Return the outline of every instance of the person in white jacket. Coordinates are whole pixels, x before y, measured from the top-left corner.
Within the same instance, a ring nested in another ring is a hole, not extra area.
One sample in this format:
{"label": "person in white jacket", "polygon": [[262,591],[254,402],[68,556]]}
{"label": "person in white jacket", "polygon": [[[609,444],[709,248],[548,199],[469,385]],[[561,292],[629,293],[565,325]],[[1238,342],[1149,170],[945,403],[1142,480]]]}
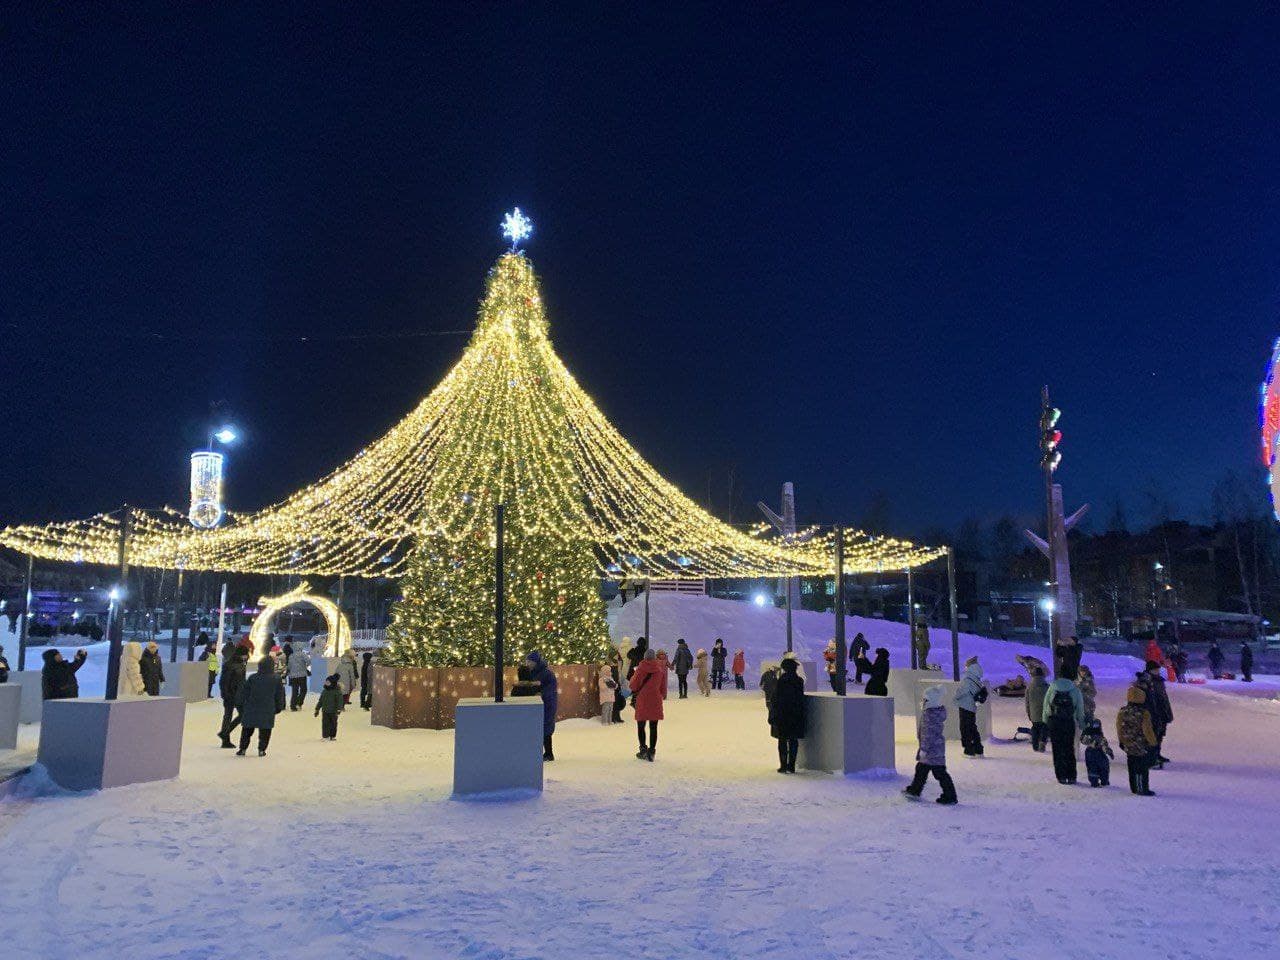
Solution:
{"label": "person in white jacket", "polygon": [[124,643],[123,648],[117,685],[117,698],[125,698],[142,697],[146,695],[142,677],[140,665],[142,650],[141,646],[136,640]]}
{"label": "person in white jacket", "polygon": [[348,648],[339,659],[336,667],[339,689],[343,696],[345,704],[349,704],[352,690],[359,684],[359,671],[354,650]]}
{"label": "person in white jacket", "polygon": [[601,709],[601,724],[606,725],[611,725],[615,700],[615,692],[618,684],[613,678],[612,665],[608,662],[600,662],[599,667],[598,686]]}

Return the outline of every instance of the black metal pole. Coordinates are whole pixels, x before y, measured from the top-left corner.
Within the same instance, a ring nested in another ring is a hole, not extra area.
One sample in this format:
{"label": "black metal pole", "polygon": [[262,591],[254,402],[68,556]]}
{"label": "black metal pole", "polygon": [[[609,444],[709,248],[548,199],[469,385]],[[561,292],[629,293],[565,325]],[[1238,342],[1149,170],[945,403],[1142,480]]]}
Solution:
{"label": "black metal pole", "polygon": [[960,661],[958,639],[958,612],[955,573],[954,548],[948,547],[947,556],[947,572],[949,587],[951,640],[953,668],[953,680],[958,681],[960,677]]}
{"label": "black metal pole", "polygon": [[786,601],[786,651],[789,653],[793,651],[793,620],[791,578],[789,577],[785,579]]}
{"label": "black metal pole", "polygon": [[843,591],[844,555],[843,528],[836,526],[835,531],[836,536],[835,547],[835,584],[834,599],[836,652],[835,692],[842,697],[846,694],[847,661],[847,646],[845,632],[845,619]]}
{"label": "black metal pole", "polygon": [[494,689],[495,703],[502,703],[504,699],[503,692],[504,635],[505,629],[504,617],[505,613],[504,534],[504,522],[505,504],[499,502],[495,507],[495,527],[496,539],[495,562],[495,590]]}
{"label": "black metal pole", "polygon": [[118,545],[118,563],[119,567],[118,588],[118,599],[112,603],[112,614],[109,621],[109,654],[104,697],[108,700],[116,700],[123,643],[124,604],[128,570],[127,561],[127,548],[131,519],[129,508],[127,504],[122,507]]}
{"label": "black metal pole", "polygon": [[25,601],[19,625],[18,671],[25,670],[25,666],[29,624],[33,601],[33,586],[34,554],[28,554],[28,565],[26,581]]}
{"label": "black metal pole", "polygon": [[177,661],[179,634],[179,628],[181,613],[181,600],[184,576],[184,569],[179,567],[177,571],[171,641],[171,663]]}
{"label": "black metal pole", "polygon": [[650,597],[651,579],[646,578],[645,585],[644,624],[644,635],[651,649],[653,648],[653,642],[650,636]]}

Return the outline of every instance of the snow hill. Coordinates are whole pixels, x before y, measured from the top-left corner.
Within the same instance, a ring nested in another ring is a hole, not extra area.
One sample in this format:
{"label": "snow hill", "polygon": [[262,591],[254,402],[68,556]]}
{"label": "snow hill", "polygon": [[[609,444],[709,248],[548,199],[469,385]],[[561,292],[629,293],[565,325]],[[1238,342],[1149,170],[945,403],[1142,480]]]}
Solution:
{"label": "snow hill", "polygon": [[[785,610],[743,602],[686,594],[654,592],[650,599],[650,641],[659,648],[674,651],[676,639],[683,637],[693,650],[710,648],[718,636],[730,650],[744,649],[748,662],[747,683],[752,686],[762,661],[777,660],[785,649]],[[1048,648],[963,633],[959,634],[960,661],[977,654],[988,678],[998,681],[1022,672],[1014,658],[1025,653],[1050,662]],[[851,616],[846,618],[846,642],[862,631],[872,648],[888,648],[893,667],[909,666],[909,627],[901,622]],[[801,660],[818,660],[834,632],[834,617],[828,613],[793,611],[793,647]],[[615,643],[644,635],[644,601],[642,596],[619,607],[611,602],[607,611],[611,635]],[[1088,653],[1087,662],[1098,679],[1129,679],[1142,664],[1136,657]],[[929,660],[950,673],[951,659],[949,629],[931,626],[932,649]]]}

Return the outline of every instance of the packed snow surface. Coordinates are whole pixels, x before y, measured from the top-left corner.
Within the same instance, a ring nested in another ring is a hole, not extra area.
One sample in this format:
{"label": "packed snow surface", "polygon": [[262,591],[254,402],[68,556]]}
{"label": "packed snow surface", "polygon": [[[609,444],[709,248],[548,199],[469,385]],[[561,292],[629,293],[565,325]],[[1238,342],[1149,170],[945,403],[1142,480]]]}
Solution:
{"label": "packed snow surface", "polygon": [[[0,956],[57,960],[196,958],[601,958],[768,957],[1125,958],[1272,957],[1280,934],[1280,865],[1272,834],[1280,815],[1280,701],[1232,695],[1241,684],[1170,687],[1176,717],[1165,748],[1174,763],[1151,776],[1156,799],[1130,796],[1121,758],[1109,789],[1057,785],[1048,758],[1008,739],[1025,720],[1021,701],[993,699],[995,740],[982,760],[965,760],[953,743],[947,751],[962,803],[938,808],[932,783],[919,804],[898,795],[914,757],[912,724],[898,721],[897,779],[778,773],[759,693],[724,691],[710,699],[668,700],[655,763],[637,761],[634,727],[578,720],[560,724],[542,797],[488,803],[450,802],[452,733],[374,728],[359,709],[343,716],[337,743],[322,742],[312,713],[282,714],[267,758],[237,758],[216,745],[217,703],[189,707],[181,779],[87,794],[65,794],[34,773],[0,807]],[[747,616],[772,617],[773,611],[688,598],[654,597],[650,629],[661,647],[685,635],[695,649],[722,635],[731,649],[744,645],[755,667],[782,633],[745,627]],[[1099,712],[1110,736],[1133,660],[1085,656],[1100,678]],[[965,637],[961,656],[979,653],[995,680],[1014,672],[1015,645]],[[851,625],[902,662],[904,626],[854,620]],[[830,617],[797,616],[813,655],[830,635]],[[628,603],[618,635],[636,636]],[[950,655],[944,633],[937,632],[934,659]],[[23,728],[23,747],[34,746],[35,728]]]}

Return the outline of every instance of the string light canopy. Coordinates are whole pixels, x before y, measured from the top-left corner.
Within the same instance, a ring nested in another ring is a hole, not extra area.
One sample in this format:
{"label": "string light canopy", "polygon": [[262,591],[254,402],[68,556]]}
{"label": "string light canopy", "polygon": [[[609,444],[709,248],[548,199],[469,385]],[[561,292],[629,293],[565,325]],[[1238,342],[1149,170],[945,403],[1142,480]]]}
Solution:
{"label": "string light canopy", "polygon": [[[400,577],[416,542],[463,543],[490,535],[493,504],[504,499],[521,534],[590,543],[600,576],[609,579],[687,579],[831,574],[833,532],[808,532],[785,541],[762,526],[742,531],[717,520],[671,485],[620,435],[559,359],[552,346],[539,285],[529,260],[516,247],[531,234],[532,225],[517,208],[502,223],[513,246],[491,269],[475,332],[461,358],[432,392],[393,429],[322,480],[257,513],[228,512],[217,529],[195,530],[178,509],[129,510],[128,563],[140,566],[253,573]],[[117,564],[124,516],[119,510],[76,521],[0,529],[0,544],[49,560]],[[845,571],[851,573],[904,570],[944,555],[944,549],[846,530]]]}

